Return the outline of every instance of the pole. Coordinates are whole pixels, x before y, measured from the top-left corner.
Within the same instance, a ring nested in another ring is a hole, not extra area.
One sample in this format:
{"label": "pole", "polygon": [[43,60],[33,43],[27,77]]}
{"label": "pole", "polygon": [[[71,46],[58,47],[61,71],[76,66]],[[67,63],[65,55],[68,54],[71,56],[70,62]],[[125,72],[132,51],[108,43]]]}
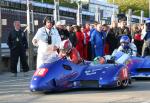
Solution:
{"label": "pole", "polygon": [[82,5],[81,1],[78,1],[77,4],[78,4],[77,17],[77,25],[81,25],[82,23]]}
{"label": "pole", "polygon": [[100,22],[101,19],[100,14],[100,9],[98,5],[96,7],[95,17],[95,21]]}
{"label": "pole", "polygon": [[34,13],[32,9],[31,12],[31,17],[32,29],[32,33],[34,33]]}
{"label": "pole", "polygon": [[127,21],[127,25],[130,26],[131,26],[132,20],[132,9],[129,9],[128,12]]}
{"label": "pole", "polygon": [[2,34],[2,23],[1,10],[1,3],[0,6],[0,64],[1,62],[2,58],[1,55],[2,57],[1,46]]}
{"label": "pole", "polygon": [[141,12],[141,18],[140,23],[143,24],[144,23],[143,19],[144,15],[144,11],[142,9]]}
{"label": "pole", "polygon": [[150,0],[149,1],[149,19],[150,17]]}
{"label": "pole", "polygon": [[111,23],[115,21],[116,21],[115,8],[115,0],[113,0],[113,13],[111,19]]}
{"label": "pole", "polygon": [[54,18],[55,22],[59,21],[60,20],[59,17],[59,0],[54,0],[54,5],[55,3],[54,8]]}
{"label": "pole", "polygon": [[27,31],[28,45],[29,45],[28,54],[28,60],[29,68],[32,69],[33,67],[33,50],[32,39],[33,35],[31,34],[33,33],[32,29],[33,31],[32,27],[34,26],[31,26],[35,23],[31,22],[32,20],[32,16],[30,12],[32,11],[32,0],[27,0],[27,27],[28,25]]}
{"label": "pole", "polygon": [[115,0],[113,0],[113,15],[115,15]]}

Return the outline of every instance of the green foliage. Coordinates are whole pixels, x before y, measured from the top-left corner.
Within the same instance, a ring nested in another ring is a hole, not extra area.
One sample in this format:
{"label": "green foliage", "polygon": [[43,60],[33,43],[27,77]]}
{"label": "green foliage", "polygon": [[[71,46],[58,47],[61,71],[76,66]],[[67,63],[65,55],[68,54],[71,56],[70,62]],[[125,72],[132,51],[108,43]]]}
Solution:
{"label": "green foliage", "polygon": [[73,3],[68,2],[64,0],[60,0],[60,6],[68,7],[73,8],[77,8],[77,4],[75,2]]}
{"label": "green foliage", "polygon": [[[44,3],[47,3],[54,4],[54,0],[43,0]],[[34,0],[32,1],[42,2],[42,0]]]}
{"label": "green foliage", "polygon": [[[119,5],[120,14],[121,13],[127,13],[128,9],[132,9],[134,15],[140,15],[140,11],[143,10],[146,17],[148,17],[148,11],[149,13],[148,7],[149,9],[148,5],[149,7],[148,2],[148,0],[114,0],[115,2],[115,4]],[[109,3],[113,3],[113,0],[108,0]]]}

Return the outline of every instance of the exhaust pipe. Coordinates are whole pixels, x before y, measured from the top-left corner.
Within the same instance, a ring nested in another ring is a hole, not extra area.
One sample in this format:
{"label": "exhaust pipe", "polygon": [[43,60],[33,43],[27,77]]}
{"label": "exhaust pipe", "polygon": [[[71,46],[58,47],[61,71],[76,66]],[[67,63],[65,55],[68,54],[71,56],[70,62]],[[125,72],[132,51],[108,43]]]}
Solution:
{"label": "exhaust pipe", "polygon": [[120,87],[121,85],[121,81],[119,80],[117,80],[117,87]]}

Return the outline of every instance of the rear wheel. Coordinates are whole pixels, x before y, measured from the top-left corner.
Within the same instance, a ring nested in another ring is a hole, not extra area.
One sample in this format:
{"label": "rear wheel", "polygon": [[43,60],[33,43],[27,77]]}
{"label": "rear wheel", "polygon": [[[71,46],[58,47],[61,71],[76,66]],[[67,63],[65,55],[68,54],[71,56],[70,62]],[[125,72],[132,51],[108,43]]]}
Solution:
{"label": "rear wheel", "polygon": [[129,85],[129,79],[125,79],[127,80],[123,80],[121,84],[121,87],[125,88],[126,87]]}

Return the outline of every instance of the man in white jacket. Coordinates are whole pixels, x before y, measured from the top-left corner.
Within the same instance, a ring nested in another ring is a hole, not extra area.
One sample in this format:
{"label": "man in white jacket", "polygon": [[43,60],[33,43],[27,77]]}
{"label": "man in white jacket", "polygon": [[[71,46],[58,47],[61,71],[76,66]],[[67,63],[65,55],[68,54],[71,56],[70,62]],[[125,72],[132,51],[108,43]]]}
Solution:
{"label": "man in white jacket", "polygon": [[32,42],[34,46],[38,46],[37,57],[37,68],[44,63],[44,62],[47,57],[56,56],[57,54],[57,50],[59,47],[61,40],[60,36],[57,30],[58,29],[56,29],[52,26],[54,26],[54,20],[49,16],[48,16],[44,18],[43,22],[44,26],[40,28],[39,28],[32,41]]}

